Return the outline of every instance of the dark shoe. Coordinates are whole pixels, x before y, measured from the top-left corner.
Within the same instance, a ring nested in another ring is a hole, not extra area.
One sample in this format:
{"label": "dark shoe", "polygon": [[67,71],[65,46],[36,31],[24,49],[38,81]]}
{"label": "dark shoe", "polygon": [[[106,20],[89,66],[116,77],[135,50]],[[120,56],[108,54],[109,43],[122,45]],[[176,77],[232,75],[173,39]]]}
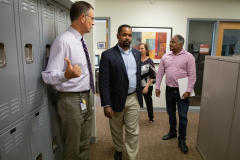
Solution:
{"label": "dark shoe", "polygon": [[180,140],[179,141],[178,146],[181,150],[183,152],[188,152],[188,148],[185,142],[186,141]]}
{"label": "dark shoe", "polygon": [[115,151],[114,159],[117,160],[122,160],[122,152]]}
{"label": "dark shoe", "polygon": [[149,120],[149,123],[153,123],[155,121],[153,120]]}
{"label": "dark shoe", "polygon": [[164,140],[166,140],[177,137],[177,133],[169,133],[161,138]]}

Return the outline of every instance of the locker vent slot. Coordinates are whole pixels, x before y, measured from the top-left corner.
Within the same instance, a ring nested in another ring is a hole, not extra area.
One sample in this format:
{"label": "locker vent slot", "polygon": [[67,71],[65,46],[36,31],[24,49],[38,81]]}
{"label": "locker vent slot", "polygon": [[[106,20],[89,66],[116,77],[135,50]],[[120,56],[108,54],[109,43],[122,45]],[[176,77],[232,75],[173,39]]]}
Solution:
{"label": "locker vent slot", "polygon": [[41,90],[36,90],[36,97],[37,101],[38,101],[42,99],[42,94]]}
{"label": "locker vent slot", "polygon": [[23,142],[23,136],[21,130],[19,131],[17,131],[15,136],[15,140],[17,146],[18,145],[22,142]]}
{"label": "locker vent slot", "polygon": [[66,16],[64,11],[62,14],[62,23],[66,24]]}
{"label": "locker vent slot", "polygon": [[36,103],[35,102],[35,92],[33,91],[32,90],[29,94],[29,100],[30,104]]}
{"label": "locker vent slot", "polygon": [[39,124],[39,128],[40,127],[44,124],[44,120],[43,116],[40,116],[38,120]]}
{"label": "locker vent slot", "polygon": [[6,58],[6,54],[5,47],[3,43],[0,43],[0,68],[5,68],[7,63]]}
{"label": "locker vent slot", "polygon": [[15,128],[11,130],[10,129],[10,134],[13,134],[16,130],[16,128]]}
{"label": "locker vent slot", "polygon": [[40,153],[36,158],[35,160],[43,160],[42,157],[42,153]]}
{"label": "locker vent slot", "polygon": [[61,23],[66,24],[66,15],[64,14],[66,14],[63,10],[59,10],[58,17],[58,21]]}
{"label": "locker vent slot", "polygon": [[12,150],[13,150],[14,145],[13,142],[15,141],[12,140],[12,136],[10,136],[5,140],[4,141],[4,145],[5,149],[4,147],[5,153],[6,154],[7,154]]}
{"label": "locker vent slot", "polygon": [[12,105],[11,104],[12,110],[12,114],[14,114],[20,111],[20,108],[18,98],[15,99],[11,101]]}
{"label": "locker vent slot", "polygon": [[52,141],[52,147],[53,153],[55,153],[58,147],[57,144],[57,137],[55,136]]}
{"label": "locker vent slot", "polygon": [[32,122],[32,132],[35,132],[38,128],[38,120],[36,119],[35,118]]}
{"label": "locker vent slot", "polygon": [[53,5],[50,5],[49,8],[49,19],[53,20],[54,18],[54,9]]}
{"label": "locker vent slot", "polygon": [[26,63],[29,64],[33,63],[34,59],[33,48],[32,44],[25,44],[25,53]]}
{"label": "locker vent slot", "polygon": [[2,3],[10,5],[10,0],[0,0]]}
{"label": "locker vent slot", "polygon": [[5,104],[0,105],[0,114],[1,120],[3,120],[8,117],[10,116],[9,108],[8,103],[3,103]]}
{"label": "locker vent slot", "polygon": [[60,10],[58,14],[58,19],[61,24],[62,21],[62,12]]}
{"label": "locker vent slot", "polygon": [[30,12],[34,14],[36,14],[36,9],[37,7],[36,2],[37,4],[36,0],[30,0]]}
{"label": "locker vent slot", "polygon": [[28,11],[28,6],[29,8],[28,2],[29,4],[28,0],[22,0],[22,9],[26,11]]}

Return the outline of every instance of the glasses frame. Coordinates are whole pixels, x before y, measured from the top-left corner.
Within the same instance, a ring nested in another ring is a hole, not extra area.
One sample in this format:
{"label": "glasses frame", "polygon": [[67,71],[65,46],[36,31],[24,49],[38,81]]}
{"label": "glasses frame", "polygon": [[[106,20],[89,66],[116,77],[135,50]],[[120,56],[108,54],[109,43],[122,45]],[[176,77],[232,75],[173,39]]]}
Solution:
{"label": "glasses frame", "polygon": [[90,16],[86,14],[83,15],[90,17],[94,22],[95,18],[95,17]]}

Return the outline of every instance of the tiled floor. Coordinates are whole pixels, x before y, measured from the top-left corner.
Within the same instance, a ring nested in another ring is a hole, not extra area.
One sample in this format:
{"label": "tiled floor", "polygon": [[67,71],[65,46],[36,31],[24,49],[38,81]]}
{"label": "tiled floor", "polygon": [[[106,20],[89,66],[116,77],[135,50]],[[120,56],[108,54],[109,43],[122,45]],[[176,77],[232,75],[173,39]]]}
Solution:
{"label": "tiled floor", "polygon": [[[177,146],[178,142],[177,138],[165,141],[162,140],[162,135],[163,137],[167,133],[169,129],[168,116],[166,112],[155,112],[154,114],[155,118],[155,122],[151,124],[148,121],[147,111],[142,111],[139,119],[140,125],[140,130],[139,137],[140,147],[138,155],[137,160],[203,160],[196,148],[196,142],[198,125],[199,113],[188,113],[188,119],[187,140],[186,142],[189,148],[188,154],[182,153]],[[108,119],[103,115],[103,110],[100,106],[100,102],[99,95],[97,95],[97,112],[96,116],[97,120],[97,142],[90,145],[90,160],[114,160],[113,156],[115,151],[113,144],[109,127]],[[125,148],[124,147],[123,156],[123,160],[128,160]]]}

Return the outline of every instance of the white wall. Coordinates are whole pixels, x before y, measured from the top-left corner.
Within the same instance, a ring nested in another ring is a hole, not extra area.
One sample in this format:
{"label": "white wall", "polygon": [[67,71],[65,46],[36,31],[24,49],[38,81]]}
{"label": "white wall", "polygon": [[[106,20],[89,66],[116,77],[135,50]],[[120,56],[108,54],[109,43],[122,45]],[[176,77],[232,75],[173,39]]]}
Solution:
{"label": "white wall", "polygon": [[[183,1],[185,0],[178,1],[168,0],[154,1],[154,4],[150,4],[149,0],[144,1],[140,0],[129,1],[119,0],[96,0],[96,5],[95,9],[96,17],[111,17],[111,48],[117,44],[117,40],[116,36],[118,27],[123,24],[128,24],[132,26],[149,27],[172,27],[172,31],[173,35],[178,34],[183,35],[181,36],[186,37],[187,22],[187,18],[213,18],[236,19],[240,19],[240,12],[239,8],[240,4],[240,1],[217,1],[189,0]],[[165,85],[163,80],[161,87],[162,90],[160,99],[155,96],[155,91],[153,91],[153,103],[155,107],[165,108]]]}
{"label": "white wall", "polygon": [[101,53],[105,50],[107,49],[98,49],[97,47],[97,43],[100,42],[105,42],[106,44],[106,20],[104,23],[103,20],[96,20],[95,23],[95,46],[94,44],[95,50],[95,55],[99,55],[99,61],[101,57]]}

